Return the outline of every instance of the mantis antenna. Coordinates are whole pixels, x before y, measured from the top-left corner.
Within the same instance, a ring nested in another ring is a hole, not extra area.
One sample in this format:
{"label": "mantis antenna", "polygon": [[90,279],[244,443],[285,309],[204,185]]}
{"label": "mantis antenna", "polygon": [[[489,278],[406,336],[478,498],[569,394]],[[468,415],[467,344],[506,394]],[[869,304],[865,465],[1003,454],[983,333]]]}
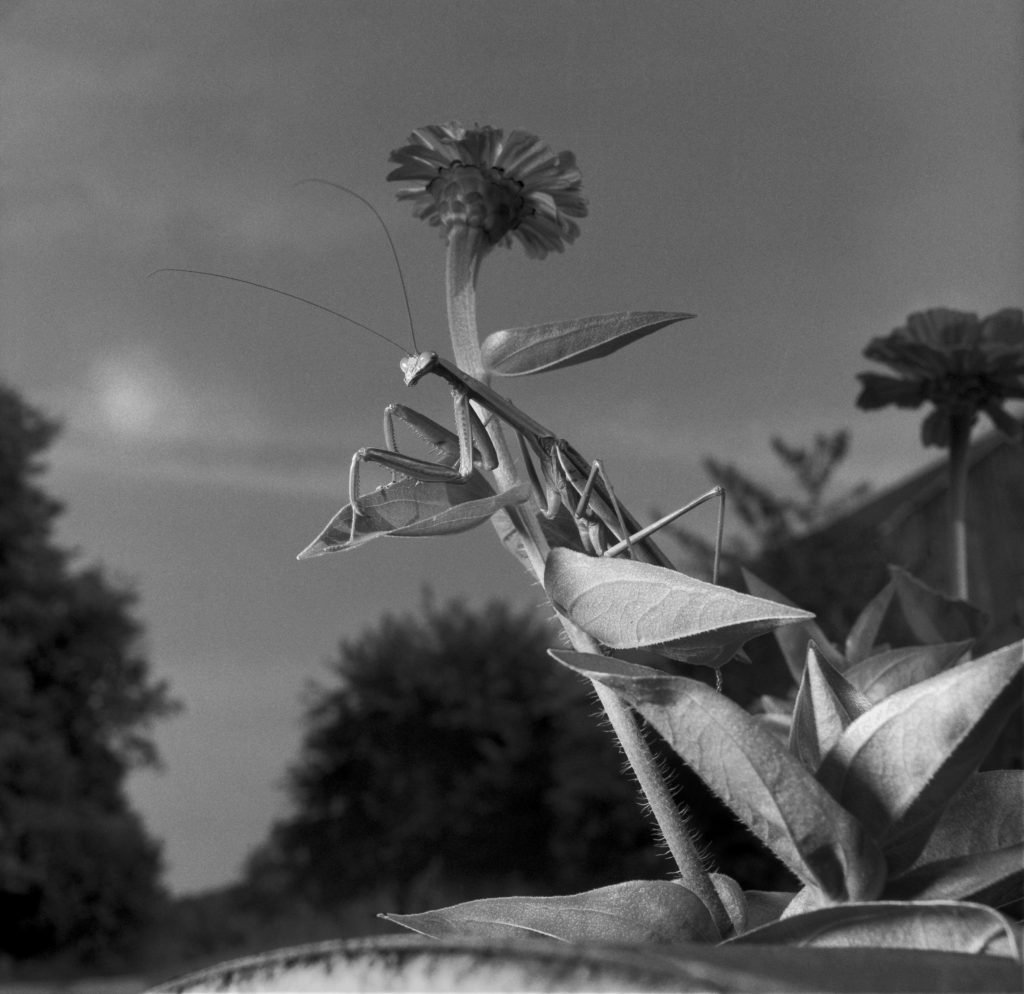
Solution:
{"label": "mantis antenna", "polygon": [[399,278],[409,327],[415,353],[419,351],[415,336],[415,324],[412,316],[410,300],[402,266],[391,233],[379,212],[371,202],[356,191],[341,184],[317,178],[313,178],[297,182],[294,186],[317,184],[333,188],[352,196],[368,208],[380,225],[388,242],[395,263]]}
{"label": "mantis antenna", "polygon": [[181,273],[214,278],[243,284],[301,302],[356,326],[386,342],[407,356],[408,351],[393,339],[373,328],[349,316],[310,299],[278,288],[243,278],[209,271],[175,267],[163,267],[149,273],[148,278],[163,273]]}
{"label": "mantis antenna", "polygon": [[[409,354],[406,348],[376,329],[345,314],[303,296],[268,285],[243,278],[214,272],[188,268],[164,267],[148,273],[149,277],[163,273],[176,272],[226,280],[250,286],[300,302],[345,321],[365,331],[390,344],[405,355]],[[298,182],[294,185],[319,184],[334,188],[355,198],[367,207],[380,225],[386,237],[398,274],[414,353],[419,351],[406,281],[394,241],[386,224],[378,211],[371,202],[357,192],[341,184],[321,179],[312,178]]]}

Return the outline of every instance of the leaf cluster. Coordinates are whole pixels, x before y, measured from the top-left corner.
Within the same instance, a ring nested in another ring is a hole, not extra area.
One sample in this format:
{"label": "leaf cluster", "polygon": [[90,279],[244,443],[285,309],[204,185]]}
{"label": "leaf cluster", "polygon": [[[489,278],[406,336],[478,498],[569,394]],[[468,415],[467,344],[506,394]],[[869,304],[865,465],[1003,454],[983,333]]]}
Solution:
{"label": "leaf cluster", "polygon": [[[570,941],[618,941],[668,944],[711,942],[914,949],[935,957],[954,951],[1020,960],[1019,930],[997,910],[1019,898],[1024,877],[1024,772],[976,772],[993,739],[1019,706],[1024,672],[1024,643],[1018,642],[973,660],[965,657],[984,619],[970,606],[939,595],[896,568],[888,585],[866,606],[841,650],[830,643],[807,616],[775,633],[800,685],[790,713],[784,704],[753,716],[699,681],[613,657],[560,651],[550,653],[565,666],[609,688],[640,713],[804,885],[796,892],[744,892],[729,876],[711,876],[729,920],[723,929],[711,909],[681,885],[638,880],[560,899],[494,899],[418,915],[390,916],[399,924],[434,936],[542,934]],[[877,641],[886,613],[895,604],[923,644],[897,649]],[[752,590],[779,603],[786,599],[751,576]],[[725,631],[728,613],[712,617],[711,633]],[[731,609],[738,624],[747,604]],[[655,567],[628,564],[642,573]]]}

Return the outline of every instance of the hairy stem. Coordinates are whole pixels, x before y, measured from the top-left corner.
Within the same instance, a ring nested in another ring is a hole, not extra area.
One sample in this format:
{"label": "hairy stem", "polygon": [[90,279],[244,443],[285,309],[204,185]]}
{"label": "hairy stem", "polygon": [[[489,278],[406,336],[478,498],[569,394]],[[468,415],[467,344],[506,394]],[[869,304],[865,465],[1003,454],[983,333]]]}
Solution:
{"label": "hairy stem", "polygon": [[[592,685],[629,762],[669,851],[679,870],[679,882],[698,896],[708,909],[724,936],[731,927],[729,917],[707,872],[681,814],[680,810],[644,737],[635,714],[613,691],[593,680]],[[588,651],[580,647],[573,638],[576,651]]]}
{"label": "hairy stem", "polygon": [[[666,844],[679,869],[682,883],[701,898],[724,933],[729,924],[727,914],[703,865],[681,813],[630,708],[610,690],[594,682],[594,688],[634,772]],[[448,314],[456,364],[467,373],[486,382],[488,375],[483,366],[477,329],[475,287],[479,266],[486,249],[481,231],[459,226],[449,233],[446,267]],[[510,520],[519,542],[514,550],[542,584],[545,560],[549,549],[534,507],[530,505],[510,511],[507,518],[493,522],[504,544],[510,548],[507,524]],[[478,411],[494,444],[499,463],[493,477],[501,490],[507,489],[518,482],[518,475],[498,420],[489,411]],[[600,653],[600,646],[591,637],[564,619],[560,619],[573,647],[581,653]]]}
{"label": "hairy stem", "polygon": [[950,544],[953,591],[958,599],[967,600],[969,595],[966,520],[968,454],[972,419],[970,415],[954,411],[950,416],[949,493]]}

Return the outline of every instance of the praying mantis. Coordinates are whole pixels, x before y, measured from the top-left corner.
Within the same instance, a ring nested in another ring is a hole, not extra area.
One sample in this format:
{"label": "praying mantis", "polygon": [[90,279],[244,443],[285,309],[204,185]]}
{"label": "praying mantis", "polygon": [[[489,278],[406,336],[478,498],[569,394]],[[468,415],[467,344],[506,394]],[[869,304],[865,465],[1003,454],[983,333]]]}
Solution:
{"label": "praying mantis", "polygon": [[[716,582],[724,519],[725,490],[718,486],[645,527],[619,502],[599,460],[588,461],[569,443],[481,381],[432,351],[406,354],[400,363],[406,386],[414,386],[430,374],[444,380],[452,391],[456,434],[402,403],[387,406],[384,419],[385,448],[362,447],[352,455],[348,485],[352,514],[349,541],[355,538],[358,518],[364,514],[359,487],[360,469],[365,462],[377,464],[396,474],[418,481],[460,485],[468,482],[478,466],[488,471],[496,469],[499,460],[478,410],[506,425],[516,435],[532,494],[542,515],[551,520],[564,507],[574,520],[584,550],[593,555],[612,557],[627,551],[631,558],[672,569],[673,565],[650,537],[675,519],[710,500],[719,500],[712,583]],[[243,283],[305,303],[353,324],[406,352],[388,336],[344,314],[296,294],[242,278],[200,270],[172,268],[156,272],[180,272]],[[442,462],[419,458],[398,452],[394,421],[400,420],[443,455]],[[317,181],[344,191],[367,206],[384,230],[399,272],[406,309],[410,311],[407,289],[390,232],[374,205],[354,191],[337,184]],[[410,330],[415,346],[415,334],[410,316]]]}
{"label": "praying mantis", "polygon": [[[628,550],[633,557],[672,569],[672,564],[649,537],[672,521],[709,500],[719,499],[719,546],[722,527],[724,492],[719,486],[644,528],[618,501],[598,459],[589,463],[573,446],[487,386],[436,353],[427,351],[405,357],[400,364],[407,387],[415,385],[430,373],[449,384],[453,397],[458,449],[458,464],[453,466],[400,454],[395,444],[393,418],[400,418],[419,434],[436,440],[445,430],[430,419],[402,405],[390,405],[385,414],[386,449],[362,448],[353,455],[348,488],[353,509],[353,537],[359,506],[359,466],[371,461],[416,480],[459,484],[467,482],[477,463],[489,471],[498,465],[494,449],[473,404],[503,421],[516,435],[534,496],[543,515],[551,519],[563,505],[575,520],[585,547],[594,554],[611,557]],[[541,466],[539,475],[533,461]]]}

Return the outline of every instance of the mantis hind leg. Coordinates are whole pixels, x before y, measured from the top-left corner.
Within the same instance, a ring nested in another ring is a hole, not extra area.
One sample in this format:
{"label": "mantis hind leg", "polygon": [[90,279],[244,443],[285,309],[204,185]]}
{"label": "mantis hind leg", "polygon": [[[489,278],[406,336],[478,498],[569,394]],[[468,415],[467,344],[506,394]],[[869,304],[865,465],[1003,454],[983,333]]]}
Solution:
{"label": "mantis hind leg", "polygon": [[718,579],[723,538],[726,497],[726,491],[720,486],[715,486],[701,496],[639,530],[603,552],[603,556],[614,556],[629,549],[633,543],[639,542],[660,530],[683,515],[711,500],[719,500],[712,572],[712,582],[717,583]]}
{"label": "mantis hind leg", "polygon": [[[633,533],[615,545],[604,550],[601,555],[609,558],[627,550],[632,554],[633,545],[644,540],[680,517],[711,500],[718,500],[718,509],[711,583],[718,583],[724,527],[726,492],[723,487],[716,485],[706,493]],[[608,495],[621,519],[621,512],[613,490],[605,477],[605,484]],[[723,690],[723,680],[721,668],[715,671],[715,688],[720,694]],[[603,475],[603,470],[599,470],[599,464],[596,460],[588,484],[592,485],[592,481],[599,471]],[[589,496],[589,486],[585,491],[585,496]]]}
{"label": "mantis hind leg", "polygon": [[591,464],[589,473],[573,512],[576,521],[585,523],[592,547],[599,555],[606,556],[610,554],[604,547],[603,523],[588,512],[595,487],[600,482],[604,489],[603,493],[614,514],[622,540],[618,545],[630,552],[630,558],[634,557],[633,545],[635,540],[626,525],[623,512],[600,459],[594,459]]}

